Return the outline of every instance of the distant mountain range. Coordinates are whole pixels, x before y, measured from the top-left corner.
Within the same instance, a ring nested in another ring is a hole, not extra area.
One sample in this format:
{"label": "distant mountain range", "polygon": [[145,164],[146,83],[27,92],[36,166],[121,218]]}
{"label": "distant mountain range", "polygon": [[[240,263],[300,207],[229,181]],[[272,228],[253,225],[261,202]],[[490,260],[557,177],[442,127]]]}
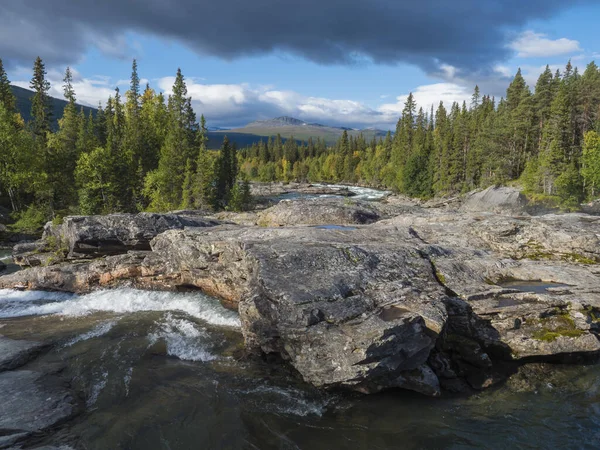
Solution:
{"label": "distant mountain range", "polygon": [[[344,127],[335,127],[314,123],[310,123],[288,116],[283,116],[272,119],[252,122],[243,127],[228,129],[217,127],[209,127],[208,138],[208,148],[219,148],[225,135],[240,148],[246,147],[258,142],[280,134],[284,140],[292,137],[299,142],[306,141],[312,137],[314,141],[318,138],[325,140],[327,144],[334,144],[345,131],[354,136],[361,134],[369,141],[374,137],[378,138],[386,135],[387,131],[371,128],[360,130]],[[22,116],[26,121],[30,121],[31,99],[34,91],[15,86],[11,86],[17,101],[17,107]],[[62,115],[67,102],[61,99],[51,98],[53,113],[53,127],[57,128],[59,119]],[[97,109],[86,106],[78,105],[78,109],[82,107],[87,116],[91,110],[94,115]]]}
{"label": "distant mountain range", "polygon": [[[16,86],[11,85],[12,91],[16,98],[17,109],[25,121],[29,121],[31,118],[31,99],[34,94],[34,92],[30,90]],[[64,109],[68,103],[67,101],[51,97],[53,120],[52,126],[55,130],[58,126],[58,119],[62,117]],[[77,105],[78,110],[83,107],[86,117],[91,110],[95,115],[97,109],[81,105]]]}
{"label": "distant mountain range", "polygon": [[265,138],[279,134],[284,138],[293,138],[300,141],[306,141],[312,137],[315,141],[318,137],[324,140],[329,144],[335,143],[339,139],[345,130],[352,136],[356,136],[362,133],[366,140],[370,140],[374,137],[384,137],[388,131],[371,128],[361,130],[344,127],[335,127],[324,125],[317,123],[309,123],[296,118],[285,116],[272,119],[257,121],[250,123],[243,127],[215,132],[215,138],[219,135],[226,135],[232,140],[237,141],[240,137],[244,141],[249,141],[249,144]]}

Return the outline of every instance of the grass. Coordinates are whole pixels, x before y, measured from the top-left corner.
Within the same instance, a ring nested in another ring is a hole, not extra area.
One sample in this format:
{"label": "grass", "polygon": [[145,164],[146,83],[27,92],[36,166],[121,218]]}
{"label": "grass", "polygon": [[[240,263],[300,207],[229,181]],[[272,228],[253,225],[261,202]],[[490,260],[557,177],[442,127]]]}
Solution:
{"label": "grass", "polygon": [[592,265],[600,263],[596,259],[588,257],[584,255],[576,253],[550,253],[545,247],[535,240],[531,239],[526,244],[526,249],[522,257],[517,259],[527,259],[536,261],[549,260],[555,260],[559,259],[566,262],[572,262],[588,265]]}
{"label": "grass", "polygon": [[531,335],[534,339],[546,342],[553,342],[559,338],[562,337],[576,338],[586,334],[586,331],[577,328],[574,321],[568,313],[562,313],[540,319],[539,321],[542,325],[541,329],[536,331]]}
{"label": "grass", "polygon": [[526,197],[530,207],[538,207],[551,209],[555,209],[566,212],[575,212],[579,210],[579,205],[575,202],[565,200],[559,196],[535,193],[524,191],[522,192]]}

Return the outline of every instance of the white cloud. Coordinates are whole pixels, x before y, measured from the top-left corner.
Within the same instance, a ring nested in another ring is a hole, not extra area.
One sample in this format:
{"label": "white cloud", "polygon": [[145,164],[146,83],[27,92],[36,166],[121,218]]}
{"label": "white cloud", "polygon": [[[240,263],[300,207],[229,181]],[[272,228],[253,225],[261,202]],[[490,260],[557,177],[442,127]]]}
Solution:
{"label": "white cloud", "polygon": [[[109,96],[114,95],[114,85],[111,85],[110,78],[102,76],[87,78],[82,77],[77,70],[72,68],[73,78],[73,85],[78,103],[84,105],[94,107],[98,107],[99,102],[105,104]],[[64,73],[57,70],[49,70],[47,76],[48,81],[51,83],[50,96],[63,99],[63,81]],[[29,89],[29,81],[16,81],[12,83],[23,88]]]}
{"label": "white cloud", "polygon": [[[212,125],[241,125],[254,120],[269,118],[280,115],[289,115],[310,122],[322,122],[327,124],[357,127],[369,126],[392,127],[399,118],[395,112],[372,108],[362,103],[351,100],[306,96],[296,92],[278,90],[272,86],[254,86],[247,84],[203,84],[187,79],[188,94],[192,97],[194,108],[198,114],[203,114]],[[174,81],[173,76],[158,79],[158,87],[169,95]]]}
{"label": "white cloud", "polygon": [[[242,126],[249,122],[284,115],[288,115],[310,122],[317,122],[329,125],[347,126],[356,128],[375,127],[386,129],[393,129],[403,109],[408,93],[396,97],[396,103],[387,102],[373,107],[351,99],[337,99],[309,96],[289,90],[279,90],[272,85],[228,84],[204,84],[200,78],[186,78],[188,94],[198,115],[204,114],[210,126]],[[73,69],[75,94],[79,103],[94,107],[100,102],[104,105],[109,96],[114,96],[114,89],[117,85],[121,86],[121,96],[125,96],[127,80],[115,80],[102,76],[86,78]],[[418,105],[428,110],[432,105],[436,108],[441,99],[448,109],[454,101],[459,102],[470,99],[471,91],[457,83],[445,82],[416,87],[413,92]],[[47,77],[52,86],[50,94],[55,97],[62,98],[63,73],[56,70],[50,70]],[[154,80],[151,86],[167,95],[171,93],[174,77],[170,76]],[[29,81],[16,81],[16,85],[29,88]]]}
{"label": "white cloud", "polygon": [[509,48],[517,51],[517,56],[522,58],[543,57],[558,56],[582,51],[579,41],[563,38],[553,40],[548,38],[547,35],[529,30],[524,32],[517,37],[514,41],[509,44]]}
{"label": "white cloud", "polygon": [[[412,92],[418,107],[422,107],[426,112],[433,106],[435,110],[441,100],[447,109],[455,102],[461,103],[470,99],[472,92],[463,86],[453,83],[445,82],[420,86]],[[384,104],[379,107],[379,111],[398,117],[402,111],[408,95],[402,95],[397,97],[397,103]]]}

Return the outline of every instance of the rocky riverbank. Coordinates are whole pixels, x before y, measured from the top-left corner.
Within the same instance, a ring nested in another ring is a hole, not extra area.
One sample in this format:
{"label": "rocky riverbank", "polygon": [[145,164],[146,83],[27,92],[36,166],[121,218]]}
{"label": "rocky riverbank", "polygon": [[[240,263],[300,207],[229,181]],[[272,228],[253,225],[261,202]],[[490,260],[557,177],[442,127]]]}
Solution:
{"label": "rocky riverbank", "polygon": [[33,245],[15,247],[15,261],[31,268],[0,278],[0,287],[88,292],[99,287],[131,286],[154,289],[175,290],[199,289],[222,299],[228,307],[239,310],[246,349],[279,356],[290,363],[307,382],[319,387],[342,387],[368,393],[398,387],[436,396],[444,390],[463,391],[483,389],[504,380],[522,364],[534,362],[578,362],[594,360],[600,352],[600,217],[583,214],[529,216],[518,194],[492,189],[440,208],[391,197],[386,203],[369,203],[350,199],[308,199],[282,203],[261,212],[207,218],[190,212],[167,215],[149,214],[67,218],[61,226],[48,225],[42,240]]}

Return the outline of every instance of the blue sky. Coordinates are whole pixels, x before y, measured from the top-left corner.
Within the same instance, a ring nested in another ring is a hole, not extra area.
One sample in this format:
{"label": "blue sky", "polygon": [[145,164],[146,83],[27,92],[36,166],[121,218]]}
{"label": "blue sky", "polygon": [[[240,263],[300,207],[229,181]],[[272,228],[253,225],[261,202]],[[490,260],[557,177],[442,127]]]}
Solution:
{"label": "blue sky", "polygon": [[[600,5],[593,1],[579,1],[577,6],[551,1],[539,2],[539,8],[522,12],[526,19],[502,12],[502,7],[518,6],[520,2],[491,0],[482,6],[472,0],[454,1],[424,0],[413,5],[405,0],[398,12],[384,0],[372,1],[371,9],[398,15],[398,19],[417,24],[403,35],[394,26],[376,25],[383,15],[360,18],[369,2],[349,1],[347,15],[312,26],[314,16],[288,23],[288,18],[280,15],[261,23],[247,22],[245,18],[253,9],[214,26],[204,34],[195,30],[211,19],[200,14],[188,24],[184,15],[176,15],[169,26],[170,12],[164,8],[140,18],[139,7],[130,18],[126,11],[116,20],[107,10],[95,11],[94,2],[76,12],[69,0],[60,0],[45,13],[55,17],[57,27],[64,19],[67,29],[55,36],[53,30],[23,39],[13,39],[23,30],[40,28],[36,18],[37,8],[44,8],[44,2],[23,0],[23,5],[0,6],[0,52],[14,84],[28,86],[33,54],[39,54],[46,62],[54,94],[60,95],[61,75],[67,64],[76,70],[77,76],[76,90],[80,102],[94,105],[106,99],[117,85],[125,92],[133,58],[137,58],[140,76],[155,89],[168,93],[177,67],[182,67],[197,112],[205,115],[210,126],[238,126],[254,120],[283,115],[334,125],[393,128],[408,92],[414,92],[418,103],[426,109],[442,100],[446,103],[468,99],[475,84],[480,84],[482,92],[501,97],[511,76],[521,67],[531,87],[545,64],[562,68],[569,59],[582,70],[589,61],[600,58],[600,33],[597,29]],[[209,9],[205,1],[175,0],[190,11]],[[437,15],[418,7],[418,3],[456,7]],[[336,27],[341,20],[348,28],[361,30],[374,21],[373,28],[361,33]],[[255,0],[257,7],[275,8],[275,0]],[[319,5],[332,3],[332,9],[337,0],[322,0]],[[441,28],[445,34],[436,37],[434,30]],[[481,21],[483,26],[469,25],[472,21]],[[5,44],[9,33],[12,43]]]}

